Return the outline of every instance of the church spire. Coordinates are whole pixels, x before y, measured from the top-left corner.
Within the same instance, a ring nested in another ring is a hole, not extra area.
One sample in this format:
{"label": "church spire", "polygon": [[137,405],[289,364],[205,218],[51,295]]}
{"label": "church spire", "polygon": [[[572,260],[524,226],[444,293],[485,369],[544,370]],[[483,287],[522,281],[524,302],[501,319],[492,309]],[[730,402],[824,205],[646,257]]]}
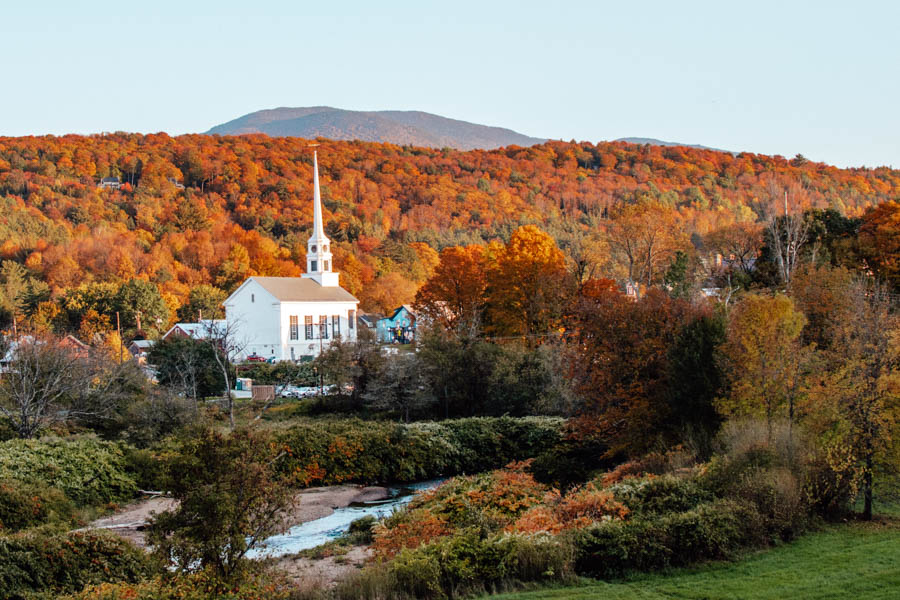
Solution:
{"label": "church spire", "polygon": [[322,215],[319,181],[317,159],[317,153],[314,149],[313,181],[314,189],[314,220],[313,237],[328,240],[325,236]]}
{"label": "church spire", "polygon": [[332,271],[332,254],[330,250],[330,240],[325,236],[318,174],[317,153],[314,149],[313,178],[313,192],[314,216],[313,231],[307,246],[307,271],[301,276],[313,279],[323,286],[339,286],[339,274]]}

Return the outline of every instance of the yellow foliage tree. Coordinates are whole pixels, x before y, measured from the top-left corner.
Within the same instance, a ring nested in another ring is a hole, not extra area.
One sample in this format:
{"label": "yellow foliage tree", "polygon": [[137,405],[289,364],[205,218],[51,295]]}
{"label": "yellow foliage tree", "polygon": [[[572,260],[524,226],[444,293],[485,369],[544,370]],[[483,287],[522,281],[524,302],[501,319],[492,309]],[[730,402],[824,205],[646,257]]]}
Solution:
{"label": "yellow foliage tree", "polygon": [[793,424],[797,398],[801,390],[801,368],[809,349],[802,346],[801,334],[806,323],[806,317],[797,310],[792,299],[780,294],[773,297],[750,294],[737,305],[731,315],[726,342],[723,349],[731,378],[731,393],[718,401],[718,409],[727,417],[764,416],[771,437],[773,423],[786,408],[787,417]]}
{"label": "yellow foliage tree", "polygon": [[529,336],[545,334],[560,326],[566,296],[572,287],[565,257],[552,238],[535,226],[529,225],[518,228],[505,246],[497,250],[488,270],[488,331],[496,335],[516,335]]}

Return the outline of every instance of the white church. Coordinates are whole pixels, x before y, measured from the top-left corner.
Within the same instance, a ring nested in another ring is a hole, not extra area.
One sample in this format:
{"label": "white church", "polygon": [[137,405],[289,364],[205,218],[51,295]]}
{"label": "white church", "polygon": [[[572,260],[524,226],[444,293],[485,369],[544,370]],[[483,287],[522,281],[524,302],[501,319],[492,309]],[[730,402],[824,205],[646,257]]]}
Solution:
{"label": "white church", "polygon": [[251,357],[269,360],[310,360],[335,339],[353,340],[357,339],[356,318],[359,300],[339,285],[339,273],[332,270],[332,255],[329,241],[324,232],[316,153],[314,151],[314,228],[307,247],[306,273],[299,277],[250,277],[224,301],[226,318],[233,340],[240,349],[231,359],[242,360]]}

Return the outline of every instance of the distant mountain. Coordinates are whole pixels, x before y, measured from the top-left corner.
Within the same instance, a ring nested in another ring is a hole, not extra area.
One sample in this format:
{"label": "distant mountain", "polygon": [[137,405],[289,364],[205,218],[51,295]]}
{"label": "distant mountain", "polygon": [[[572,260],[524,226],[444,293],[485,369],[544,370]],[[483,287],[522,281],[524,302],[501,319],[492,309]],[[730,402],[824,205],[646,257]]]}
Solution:
{"label": "distant mountain", "polygon": [[309,139],[323,137],[335,140],[359,140],[440,148],[449,147],[465,150],[478,149],[492,149],[509,145],[530,146],[547,140],[527,136],[505,128],[486,126],[448,118],[420,111],[353,111],[321,106],[319,107],[279,108],[254,112],[210,129],[207,134],[233,135],[262,133],[275,137],[300,137]]}
{"label": "distant mountain", "polygon": [[737,153],[731,151],[705,146],[701,145],[680,143],[678,142],[670,142],[652,138],[632,137],[625,137],[613,141],[625,142],[635,144],[648,144],[662,146],[683,146],[692,148],[722,152],[727,152],[733,155]]}

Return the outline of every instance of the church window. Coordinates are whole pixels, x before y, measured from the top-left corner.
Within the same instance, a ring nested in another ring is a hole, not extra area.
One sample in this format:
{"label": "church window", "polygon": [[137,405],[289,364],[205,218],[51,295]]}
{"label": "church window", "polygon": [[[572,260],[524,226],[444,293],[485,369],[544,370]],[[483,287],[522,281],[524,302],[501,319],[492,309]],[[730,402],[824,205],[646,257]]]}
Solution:
{"label": "church window", "polygon": [[328,252],[328,246],[327,244],[323,246],[323,252]]}
{"label": "church window", "polygon": [[305,339],[309,340],[313,339],[313,320],[312,316],[304,316],[305,334]]}
{"label": "church window", "polygon": [[324,262],[323,260],[323,270],[325,271],[329,271],[329,261],[325,260]]}
{"label": "church window", "polygon": [[290,326],[290,340],[299,340],[299,325],[297,316],[289,316]]}
{"label": "church window", "polygon": [[340,336],[340,315],[332,315],[332,328],[333,336],[336,338]]}
{"label": "church window", "polygon": [[314,272],[318,270],[318,261],[316,260],[312,260],[310,269],[313,273]]}
{"label": "church window", "polygon": [[354,329],[355,327],[356,315],[356,311],[355,310],[352,310],[348,311],[348,329]]}
{"label": "church window", "polygon": [[328,339],[327,316],[321,315],[319,318],[319,323],[320,335],[321,339]]}
{"label": "church window", "polygon": [[317,252],[317,247],[316,245],[312,245],[311,248],[311,252],[313,253]]}
{"label": "church window", "polygon": [[255,294],[251,294],[251,301],[252,303],[255,302]]}

